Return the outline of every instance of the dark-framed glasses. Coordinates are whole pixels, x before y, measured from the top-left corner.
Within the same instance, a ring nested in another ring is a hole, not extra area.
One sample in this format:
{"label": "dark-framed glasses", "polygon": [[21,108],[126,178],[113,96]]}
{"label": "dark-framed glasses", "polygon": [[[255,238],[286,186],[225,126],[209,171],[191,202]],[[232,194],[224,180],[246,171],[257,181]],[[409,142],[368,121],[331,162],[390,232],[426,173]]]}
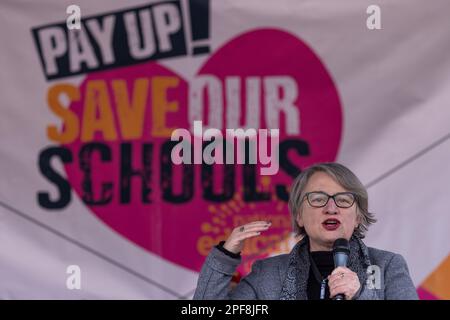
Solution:
{"label": "dark-framed glasses", "polygon": [[306,198],[310,206],[317,208],[325,207],[331,197],[335,203],[337,207],[342,208],[350,208],[354,203],[356,199],[356,195],[351,192],[343,192],[337,193],[333,195],[328,195],[327,193],[319,191],[315,191],[313,192],[309,192],[305,194],[304,198]]}

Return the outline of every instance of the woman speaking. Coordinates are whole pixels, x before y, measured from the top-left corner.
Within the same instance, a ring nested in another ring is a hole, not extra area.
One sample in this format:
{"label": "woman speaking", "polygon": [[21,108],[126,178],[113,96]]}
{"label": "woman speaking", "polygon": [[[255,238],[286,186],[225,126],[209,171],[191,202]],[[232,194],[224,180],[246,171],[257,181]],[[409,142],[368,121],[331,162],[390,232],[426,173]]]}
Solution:
{"label": "woman speaking", "polygon": [[[311,166],[300,174],[294,181],[290,192],[289,207],[295,234],[302,238],[289,253],[256,261],[252,267],[252,271],[232,290],[230,284],[233,274],[241,261],[240,253],[244,246],[245,240],[259,235],[270,228],[270,223],[265,221],[255,221],[235,228],[226,241],[222,242],[211,250],[203,266],[199,277],[194,299],[279,299],[283,300],[302,299],[362,299],[418,299],[417,293],[409,274],[406,262],[401,255],[390,252],[368,247],[362,241],[370,225],[376,221],[368,210],[368,193],[357,177],[345,166],[335,163],[323,163]],[[346,251],[348,257],[346,266],[335,267],[333,256],[333,246],[338,239],[348,244]]]}

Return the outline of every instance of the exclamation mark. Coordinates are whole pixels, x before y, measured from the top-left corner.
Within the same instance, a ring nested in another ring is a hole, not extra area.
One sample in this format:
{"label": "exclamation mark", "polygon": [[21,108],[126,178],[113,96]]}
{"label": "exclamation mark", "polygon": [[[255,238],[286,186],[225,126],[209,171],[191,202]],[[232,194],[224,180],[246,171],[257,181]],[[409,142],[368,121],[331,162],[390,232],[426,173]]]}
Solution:
{"label": "exclamation mark", "polygon": [[189,0],[189,7],[191,27],[192,43],[193,55],[204,54],[210,52],[209,44],[205,42],[209,41],[209,32],[210,0]]}

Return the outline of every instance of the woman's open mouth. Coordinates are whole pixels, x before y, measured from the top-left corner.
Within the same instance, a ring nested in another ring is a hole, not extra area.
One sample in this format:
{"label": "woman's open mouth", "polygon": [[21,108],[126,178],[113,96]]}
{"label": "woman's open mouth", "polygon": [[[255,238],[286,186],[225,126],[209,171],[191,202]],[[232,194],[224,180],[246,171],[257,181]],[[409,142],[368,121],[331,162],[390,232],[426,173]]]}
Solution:
{"label": "woman's open mouth", "polygon": [[329,231],[333,231],[339,228],[340,224],[341,224],[339,220],[332,218],[328,218],[330,219],[326,219],[322,224],[322,225],[325,229]]}

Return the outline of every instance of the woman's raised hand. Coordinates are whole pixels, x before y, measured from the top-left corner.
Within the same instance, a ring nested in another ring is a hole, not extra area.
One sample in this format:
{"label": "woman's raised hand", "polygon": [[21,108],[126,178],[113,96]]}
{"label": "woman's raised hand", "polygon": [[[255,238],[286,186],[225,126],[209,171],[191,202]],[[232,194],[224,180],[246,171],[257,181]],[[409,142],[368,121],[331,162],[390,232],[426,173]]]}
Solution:
{"label": "woman's raised hand", "polygon": [[223,247],[227,250],[233,253],[237,254],[242,251],[246,239],[260,235],[262,231],[266,231],[270,227],[271,223],[266,221],[256,221],[240,226],[236,227],[232,232],[224,244]]}

